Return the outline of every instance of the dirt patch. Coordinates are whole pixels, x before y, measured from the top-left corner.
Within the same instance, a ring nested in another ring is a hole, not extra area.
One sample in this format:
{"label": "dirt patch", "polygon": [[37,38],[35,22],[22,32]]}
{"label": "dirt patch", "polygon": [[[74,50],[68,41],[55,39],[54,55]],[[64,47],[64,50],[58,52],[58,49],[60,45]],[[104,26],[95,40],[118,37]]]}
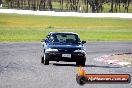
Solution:
{"label": "dirt patch", "polygon": [[132,53],[125,53],[123,54],[117,54],[109,55],[105,55],[95,59],[95,60],[100,61],[100,62],[109,64],[118,65],[130,67],[132,67]]}
{"label": "dirt patch", "polygon": [[118,54],[112,55],[110,56],[110,60],[117,60],[121,62],[124,62],[125,64],[125,62],[130,64],[126,64],[132,66],[132,53],[127,53],[125,54]]}

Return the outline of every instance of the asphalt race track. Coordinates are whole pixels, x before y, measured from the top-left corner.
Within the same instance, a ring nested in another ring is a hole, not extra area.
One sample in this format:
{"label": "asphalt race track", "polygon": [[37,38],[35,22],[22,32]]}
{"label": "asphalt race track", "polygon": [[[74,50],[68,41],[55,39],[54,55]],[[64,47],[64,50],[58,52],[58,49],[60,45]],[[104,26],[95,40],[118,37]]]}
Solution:
{"label": "asphalt race track", "polygon": [[[46,66],[40,63],[41,47],[41,43],[35,43],[33,42],[27,43],[21,42],[23,43],[0,43],[0,88],[132,88],[132,82],[128,84],[86,84],[82,86],[76,83],[76,79],[77,67],[76,68],[74,61],[73,63],[61,62],[50,62],[50,65]],[[103,63],[94,60],[94,58],[96,58],[100,56],[109,54],[126,53],[132,53],[132,42],[86,42],[85,46],[87,50],[87,60],[86,65],[84,68],[87,72],[88,73],[93,73],[95,74],[100,73],[107,74],[111,73],[116,74],[122,73],[124,74],[126,73],[132,75],[132,67],[125,67],[109,64],[111,65],[105,64],[101,64]]]}

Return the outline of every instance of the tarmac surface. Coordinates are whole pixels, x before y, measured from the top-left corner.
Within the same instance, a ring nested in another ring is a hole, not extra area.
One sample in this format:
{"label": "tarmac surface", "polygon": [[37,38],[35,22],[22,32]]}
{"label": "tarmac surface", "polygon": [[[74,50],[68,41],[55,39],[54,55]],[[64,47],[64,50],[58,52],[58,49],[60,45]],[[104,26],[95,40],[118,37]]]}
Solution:
{"label": "tarmac surface", "polygon": [[[128,84],[86,84],[82,86],[78,85],[76,81],[77,67],[75,66],[75,62],[50,62],[50,64],[46,66],[40,63],[41,51],[41,43],[39,42],[13,42],[1,42],[0,45],[0,88],[131,88],[132,86],[132,82]],[[90,42],[88,41],[85,45],[87,52],[86,51],[87,55],[86,65],[84,68],[90,75],[91,73],[98,74],[128,74],[132,75],[132,67],[125,67],[117,65],[108,64],[104,64],[100,62],[94,60],[94,59],[103,55],[113,54],[124,53],[132,53],[132,42]]]}

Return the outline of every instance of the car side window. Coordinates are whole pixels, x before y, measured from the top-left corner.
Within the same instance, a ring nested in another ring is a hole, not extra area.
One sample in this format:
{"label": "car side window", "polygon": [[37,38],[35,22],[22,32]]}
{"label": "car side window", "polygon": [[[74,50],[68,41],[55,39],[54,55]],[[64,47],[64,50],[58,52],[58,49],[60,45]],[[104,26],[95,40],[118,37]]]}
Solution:
{"label": "car side window", "polygon": [[53,36],[52,35],[48,35],[48,39],[47,37],[48,42],[52,42],[53,40]]}
{"label": "car side window", "polygon": [[49,38],[48,34],[45,39],[45,42],[49,41],[48,40],[48,36]]}

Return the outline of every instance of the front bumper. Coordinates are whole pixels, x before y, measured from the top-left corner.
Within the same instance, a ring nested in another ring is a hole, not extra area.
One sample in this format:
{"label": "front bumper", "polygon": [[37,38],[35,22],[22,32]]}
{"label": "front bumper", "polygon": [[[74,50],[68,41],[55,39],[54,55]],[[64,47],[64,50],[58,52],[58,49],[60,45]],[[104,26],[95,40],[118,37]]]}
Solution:
{"label": "front bumper", "polygon": [[[68,52],[70,53],[62,52],[47,52],[49,53],[45,53],[45,55],[47,58],[47,60],[52,61],[61,61],[74,62],[78,61],[82,59],[82,60],[86,59],[85,53],[75,52]],[[70,57],[63,57],[62,54],[69,54],[72,56]]]}

